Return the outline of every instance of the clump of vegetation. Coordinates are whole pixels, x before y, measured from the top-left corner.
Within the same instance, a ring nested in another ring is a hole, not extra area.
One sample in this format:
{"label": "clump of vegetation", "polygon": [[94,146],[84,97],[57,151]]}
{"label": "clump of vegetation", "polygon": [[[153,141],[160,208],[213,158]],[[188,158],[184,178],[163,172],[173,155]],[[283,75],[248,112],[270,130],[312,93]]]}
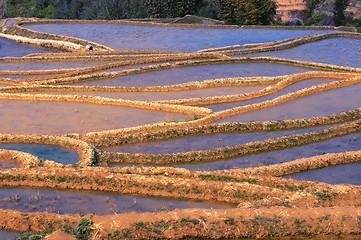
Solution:
{"label": "clump of vegetation", "polygon": [[61,226],[63,227],[60,229],[67,233],[73,235],[79,240],[87,240],[93,230],[91,227],[92,223],[93,224],[92,220],[91,220],[83,218],[81,220],[75,228],[68,225]]}
{"label": "clump of vegetation", "polygon": [[274,22],[274,17],[276,13],[276,3],[272,0],[251,0],[253,1],[245,0],[215,0],[215,6],[218,18],[224,20],[228,23],[232,24],[245,25],[266,25],[270,24]]}
{"label": "clump of vegetation", "polygon": [[54,230],[53,228],[50,228],[43,231],[39,232],[37,232],[27,231],[21,234],[22,235],[15,239],[17,240],[38,240],[42,239],[47,235],[51,234]]}

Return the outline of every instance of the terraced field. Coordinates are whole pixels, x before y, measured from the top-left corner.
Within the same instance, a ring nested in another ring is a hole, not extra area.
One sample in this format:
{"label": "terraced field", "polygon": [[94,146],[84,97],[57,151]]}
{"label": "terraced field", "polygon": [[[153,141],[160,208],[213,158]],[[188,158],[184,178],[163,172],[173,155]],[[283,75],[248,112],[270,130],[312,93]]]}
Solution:
{"label": "terraced field", "polygon": [[[358,239],[361,235],[361,176],[360,172],[361,150],[361,91],[360,44],[361,34],[333,29],[248,28],[176,25],[134,21],[39,21],[35,19],[16,19],[0,21],[0,188],[0,234],[10,239],[18,235],[38,237],[51,234],[47,239],[63,239],[66,233],[81,239],[105,239],[255,238],[286,239],[290,237]],[[84,49],[89,43],[95,48],[92,52]]]}

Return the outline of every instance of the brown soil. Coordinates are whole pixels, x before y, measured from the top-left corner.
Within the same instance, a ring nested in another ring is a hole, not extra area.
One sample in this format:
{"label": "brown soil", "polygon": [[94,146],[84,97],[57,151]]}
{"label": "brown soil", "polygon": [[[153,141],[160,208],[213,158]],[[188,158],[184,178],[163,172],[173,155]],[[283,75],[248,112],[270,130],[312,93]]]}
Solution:
{"label": "brown soil", "polygon": [[[10,79],[0,79],[4,83],[10,83],[12,87],[0,87],[1,110],[0,143],[32,143],[54,145],[77,150],[80,157],[77,166],[64,165],[41,159],[33,155],[16,151],[0,150],[0,159],[6,161],[17,161],[21,166],[0,170],[0,187],[27,187],[102,191],[168,198],[214,201],[232,205],[227,209],[188,209],[150,213],[130,213],[106,215],[89,215],[21,212],[7,209],[0,209],[0,227],[8,230],[38,232],[51,229],[57,230],[45,239],[75,239],[59,230],[79,229],[78,223],[85,219],[92,220],[90,239],[133,239],[236,238],[292,237],[361,235],[361,186],[342,184],[333,185],[325,183],[287,179],[281,176],[307,170],[341,164],[360,162],[361,151],[335,153],[300,159],[285,163],[254,168],[211,171],[192,171],[167,167],[139,167],[107,168],[110,161],[162,163],[211,161],[273,149],[281,149],[314,142],[360,131],[360,109],[327,116],[279,121],[269,121],[242,123],[210,124],[219,119],[272,106],[312,94],[359,83],[361,69],[267,57],[231,59],[229,56],[246,53],[279,50],[326,38],[343,36],[361,37],[354,33],[330,33],[301,37],[239,49],[239,45],[190,53],[176,53],[157,51],[115,51],[105,46],[93,43],[97,51],[85,52],[76,48],[89,41],[51,34],[47,35],[16,26],[2,29],[4,36],[22,41],[65,49],[73,53],[35,54],[20,58],[1,58],[1,62],[21,63],[33,61],[42,62],[73,61],[110,61],[90,67],[28,71],[0,71],[4,75],[28,75],[17,81]],[[272,62],[323,70],[274,77],[226,78],[164,86],[128,87],[72,86],[67,84],[170,68],[208,64],[242,63],[243,62]],[[144,142],[177,137],[225,132],[247,132],[305,128],[336,123],[340,125],[315,132],[250,143],[231,147],[186,153],[152,155],[142,154],[102,153],[94,147],[114,146],[126,143]],[[263,87],[253,92],[197,98],[172,99],[161,101],[135,101],[97,97],[99,92],[166,92],[224,88],[247,87]],[[333,79],[334,81],[289,93],[272,100],[216,112],[198,106],[208,104],[243,101],[268,95],[299,81],[321,78]],[[116,67],[137,65],[147,63],[155,63],[144,67],[111,72],[103,72]],[[178,115],[168,115],[163,112],[193,115],[189,121],[179,121]],[[95,92],[94,96],[80,96],[79,92]],[[64,96],[63,91],[72,93]]]}

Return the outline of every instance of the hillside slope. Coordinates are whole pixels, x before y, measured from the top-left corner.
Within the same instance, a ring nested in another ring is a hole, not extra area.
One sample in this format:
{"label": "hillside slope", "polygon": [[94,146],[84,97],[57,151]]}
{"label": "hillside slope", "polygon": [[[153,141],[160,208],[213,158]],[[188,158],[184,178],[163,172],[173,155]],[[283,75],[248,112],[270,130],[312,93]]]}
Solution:
{"label": "hillside slope", "polygon": [[[318,22],[331,24],[331,21],[333,17],[333,13],[335,5],[335,0],[274,0],[277,4],[277,13],[278,17],[284,21],[290,18],[296,17],[301,18],[306,22],[310,24],[317,24]],[[349,18],[355,19],[359,19],[361,16],[361,2],[358,0],[350,0],[348,7],[345,11],[345,15]]]}

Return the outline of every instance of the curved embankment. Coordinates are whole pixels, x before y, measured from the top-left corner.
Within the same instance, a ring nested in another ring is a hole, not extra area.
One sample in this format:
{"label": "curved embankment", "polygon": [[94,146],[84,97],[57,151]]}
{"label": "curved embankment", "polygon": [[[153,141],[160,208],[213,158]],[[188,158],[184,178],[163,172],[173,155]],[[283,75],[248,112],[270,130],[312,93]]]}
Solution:
{"label": "curved embankment", "polygon": [[28,168],[40,165],[41,164],[41,160],[37,157],[28,153],[17,151],[10,150],[6,150],[0,149],[0,157],[1,161],[14,161],[20,163],[22,168]]}
{"label": "curved embankment", "polygon": [[[79,156],[78,165],[81,166],[90,166],[98,164],[98,154],[96,149],[91,145],[81,140],[76,139],[68,137],[60,136],[36,135],[20,135],[4,134],[0,134],[0,143],[13,143],[34,144],[53,145],[62,147],[68,149],[76,150]],[[34,167],[40,164],[39,160],[32,158],[35,161],[29,164]],[[21,156],[21,153],[19,156],[20,159],[23,159],[30,154],[24,153],[25,155]],[[1,150],[7,152],[9,151]]]}
{"label": "curved embankment", "polygon": [[254,62],[259,63],[271,63],[291,65],[293,66],[309,68],[317,70],[330,71],[335,71],[355,73],[361,72],[361,68],[344,67],[335,65],[318,63],[301,61],[297,60],[292,60],[280,58],[268,57],[239,58],[235,59],[225,59],[220,56],[221,59],[199,60],[193,60],[177,62],[172,64],[168,63],[150,65],[144,67],[126,70],[85,74],[83,75],[71,77],[56,78],[40,81],[42,80],[38,80],[31,84],[45,85],[68,84],[90,81],[99,80],[107,78],[124,76],[132,74],[136,74],[165,69],[180,67],[195,66],[208,64],[225,64],[246,63],[250,63]]}
{"label": "curved embankment", "polygon": [[85,46],[89,44],[94,46],[95,50],[100,51],[112,51],[112,49],[106,46],[97,43],[82,39],[73,37],[59,35],[55,34],[51,34],[35,31],[21,27],[16,23],[12,26],[7,26],[3,27],[0,36],[6,38],[22,43],[31,44],[46,48],[57,49],[64,51],[85,51]]}
{"label": "curved embankment", "polygon": [[176,127],[167,129],[160,129],[152,131],[134,132],[129,129],[124,129],[116,135],[110,134],[97,137],[96,133],[83,135],[82,140],[90,142],[99,148],[102,148],[114,146],[118,146],[123,144],[136,143],[170,139],[185,136],[191,136],[208,134],[227,133],[253,132],[297,129],[304,128],[309,128],[324,125],[330,125],[357,120],[361,119],[361,109],[356,109],[331,115],[306,118],[284,120],[268,121],[242,122],[223,123],[183,128]]}
{"label": "curved embankment", "polygon": [[246,49],[237,50],[215,51],[206,51],[209,52],[219,52],[230,56],[246,54],[275,51],[283,50],[296,47],[301,45],[318,41],[331,38],[343,37],[354,38],[361,38],[361,34],[352,32],[329,32],[331,33],[318,34],[303,36],[281,40],[276,42],[268,43],[264,43],[247,45],[243,47],[250,47]]}
{"label": "curved embankment", "polygon": [[[270,208],[232,210],[204,210],[198,209],[176,210],[168,212],[134,214],[130,213],[101,216],[87,215],[82,217],[92,220],[92,224],[89,228],[96,238],[109,239],[125,238],[134,239],[150,239],[154,238],[177,239],[193,237],[214,239],[223,238],[259,238],[271,236],[306,236],[320,234],[325,237],[332,235],[341,237],[346,235],[357,236],[360,232],[360,207],[310,208],[299,208],[295,209],[284,207],[272,207]],[[80,215],[71,214],[60,215],[49,213],[26,213],[9,210],[0,210],[0,224],[19,231],[31,230],[36,231],[42,231],[50,227],[57,228],[66,227],[71,230],[83,221]],[[6,218],[10,213],[13,218]]]}
{"label": "curved embankment", "polygon": [[290,101],[305,96],[318,93],[324,91],[354,84],[359,83],[361,80],[359,77],[349,79],[331,82],[332,83],[323,84],[307,88],[286,94],[264,102],[246,105],[212,113],[202,118],[190,121],[177,123],[171,122],[156,124],[152,124],[136,127],[124,129],[119,129],[97,132],[88,133],[85,135],[85,139],[91,139],[110,136],[116,136],[121,135],[126,133],[130,133],[134,134],[138,133],[163,130],[174,128],[178,128],[182,127],[185,128],[197,126],[207,125],[217,120],[231,116],[266,108]]}
{"label": "curved embankment", "polygon": [[[130,128],[90,133],[84,135],[70,134],[66,136],[20,135],[0,134],[0,143],[30,143],[54,145],[77,150],[79,154],[79,165],[67,166],[49,161],[43,161],[29,154],[14,151],[0,150],[0,158],[22,162],[21,167],[0,171],[0,187],[45,187],[63,189],[106,191],[121,194],[135,194],[151,196],[225,202],[237,206],[226,210],[200,209],[175,210],[167,212],[115,214],[104,216],[90,215],[82,216],[74,214],[30,213],[0,209],[0,225],[18,231],[32,230],[39,231],[49,228],[75,230],[82,218],[92,219],[88,230],[93,229],[93,238],[111,239],[119,237],[130,238],[181,238],[186,237],[223,238],[314,235],[321,234],[361,234],[361,187],[352,185],[333,185],[319,182],[299,181],[279,177],[301,171],[334,165],[360,162],[361,151],[345,152],[300,159],[285,163],[254,168],[213,171],[192,171],[167,167],[133,167],[113,168],[90,166],[111,161],[136,162],[166,163],[212,161],[257,152],[306,144],[361,131],[361,108],[327,116],[277,121],[265,121],[242,123],[209,124],[217,119],[232,115],[264,108],[305,96],[336,88],[360,83],[360,69],[266,57],[231,59],[222,53],[233,54],[236,46],[218,49],[213,53],[177,53],[154,51],[110,51],[72,54],[66,53],[34,54],[21,58],[0,58],[1,62],[24,62],[73,61],[106,60],[112,63],[86,68],[51,70],[35,72],[42,75],[49,74],[54,76],[31,77],[32,72],[8,71],[1,74],[30,75],[20,83],[7,78],[0,81],[19,85],[0,88],[2,99],[37,101],[72,101],[113,104],[107,99],[102,98],[71,96],[31,95],[29,91],[111,91],[117,92],[156,91],[178,91],[223,86],[271,85],[264,89],[247,95],[228,96],[203,99],[188,99],[154,102],[139,102],[139,106],[161,107],[163,112],[175,107],[179,111],[185,111],[189,105],[202,105],[211,103],[250,99],[272,93],[298,81],[317,78],[327,78],[336,80],[330,83],[307,88],[264,102],[213,113],[205,108],[190,107],[194,112],[203,111],[204,117],[190,122],[152,124]],[[218,79],[169,86],[135,87],[60,86],[54,84],[64,84],[175,67],[242,62],[271,62],[311,68],[325,71],[301,73],[285,76]],[[341,124],[324,130],[204,151],[156,155],[112,153],[102,153],[92,146],[101,147],[203,134],[262,131],[304,128],[332,124]],[[317,35],[291,39],[270,44],[254,46],[251,50],[256,51],[290,47],[301,43],[329,37],[338,37],[338,33],[331,35]],[[82,45],[87,41],[62,36],[40,33],[15,26],[4,30],[32,38],[66,41]],[[111,73],[101,72],[115,67],[162,62],[147,67]],[[128,106],[137,107],[133,101],[120,103]],[[182,61],[175,63],[165,63],[170,61]]]}
{"label": "curved embankment", "polygon": [[277,150],[304,145],[358,132],[361,130],[361,121],[358,120],[354,122],[342,124],[338,126],[328,128],[323,130],[289,136],[270,139],[243,144],[208,150],[175,153],[169,154],[152,154],[130,153],[106,152],[100,156],[111,162],[146,164],[158,164],[162,165],[186,163],[194,163],[215,161],[225,159],[263,152]]}

